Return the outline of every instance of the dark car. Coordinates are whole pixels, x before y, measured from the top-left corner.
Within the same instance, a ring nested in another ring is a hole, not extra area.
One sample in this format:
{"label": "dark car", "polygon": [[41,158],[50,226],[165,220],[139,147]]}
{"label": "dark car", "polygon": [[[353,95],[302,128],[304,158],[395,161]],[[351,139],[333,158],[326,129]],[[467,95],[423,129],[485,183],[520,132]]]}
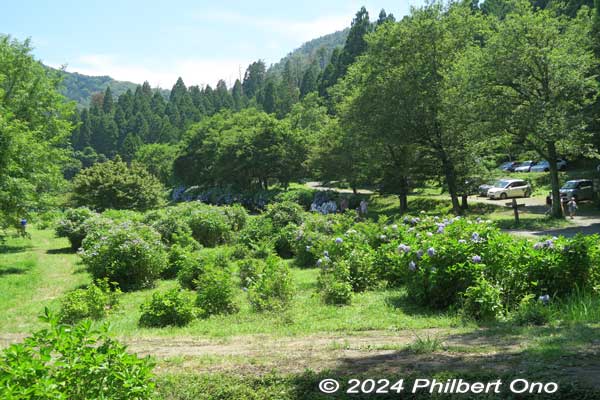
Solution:
{"label": "dark car", "polygon": [[519,162],[513,161],[509,161],[500,165],[498,168],[503,171],[510,172],[514,172],[514,169],[519,166]]}
{"label": "dark car", "polygon": [[561,197],[565,197],[568,199],[575,198],[576,201],[587,200],[593,200],[594,197],[593,184],[592,180],[586,179],[580,179],[578,180],[571,180],[566,182],[560,190]]}
{"label": "dark car", "polygon": [[478,195],[480,196],[487,197],[488,190],[494,187],[493,182],[492,183],[488,183],[480,185],[478,188]]}

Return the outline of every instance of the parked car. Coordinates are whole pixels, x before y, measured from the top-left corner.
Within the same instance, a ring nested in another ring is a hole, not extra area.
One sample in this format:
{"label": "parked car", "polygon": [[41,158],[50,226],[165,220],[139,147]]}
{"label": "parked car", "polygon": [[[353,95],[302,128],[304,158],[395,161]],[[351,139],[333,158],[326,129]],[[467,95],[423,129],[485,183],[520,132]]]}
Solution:
{"label": "parked car", "polygon": [[514,172],[514,168],[516,168],[519,164],[518,162],[514,161],[511,161],[501,164],[498,168],[501,170],[508,172]]}
{"label": "parked car", "polygon": [[[544,160],[540,162],[531,167],[530,171],[533,172],[548,172],[550,169],[550,164],[548,161]],[[562,171],[566,170],[567,164],[567,162],[563,159],[558,159],[557,162],[557,170]]]}
{"label": "parked car", "polygon": [[496,182],[492,188],[488,190],[487,196],[491,199],[505,199],[511,197],[527,197],[531,196],[532,192],[531,185],[527,182],[523,180],[513,179],[504,179]]}
{"label": "parked car", "polygon": [[521,162],[518,167],[514,168],[514,172],[530,172],[531,168],[536,165],[536,162],[532,160],[528,160],[528,161]]}
{"label": "parked car", "polygon": [[586,179],[581,179],[577,180],[571,180],[566,182],[560,190],[561,197],[565,197],[569,199],[574,197],[576,201],[587,200],[593,200],[594,194],[593,188],[593,184],[592,180]]}
{"label": "parked car", "polygon": [[493,182],[488,182],[490,183],[483,184],[478,187],[478,195],[483,197],[487,196],[488,190],[494,187],[493,184]]}

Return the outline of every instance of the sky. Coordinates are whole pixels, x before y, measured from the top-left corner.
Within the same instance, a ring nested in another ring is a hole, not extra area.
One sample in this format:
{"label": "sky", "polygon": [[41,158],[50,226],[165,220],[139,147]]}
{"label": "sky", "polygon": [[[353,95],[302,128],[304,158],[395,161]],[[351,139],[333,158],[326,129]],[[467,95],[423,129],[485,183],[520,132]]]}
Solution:
{"label": "sky", "polygon": [[261,59],[268,65],[276,62],[306,41],[343,29],[348,26],[357,10],[364,5],[369,12],[371,20],[375,20],[382,8],[399,18],[409,12],[410,7],[423,5],[425,0],[298,0],[294,1],[258,0],[249,1],[151,0],[105,0],[101,1],[73,0],[0,0],[3,4],[0,14],[0,33],[7,34],[20,40],[31,38],[35,57],[48,65],[56,67],[65,66],[68,71],[91,75],[109,75],[115,79],[141,83],[146,80],[154,87],[170,88],[180,75],[187,85],[214,85],[222,78],[230,85],[241,76],[251,62]]}

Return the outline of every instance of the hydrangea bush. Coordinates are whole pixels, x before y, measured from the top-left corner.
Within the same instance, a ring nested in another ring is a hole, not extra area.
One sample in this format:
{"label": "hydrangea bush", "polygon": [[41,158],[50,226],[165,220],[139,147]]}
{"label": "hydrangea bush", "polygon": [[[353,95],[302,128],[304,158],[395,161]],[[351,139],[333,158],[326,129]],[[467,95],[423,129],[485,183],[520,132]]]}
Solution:
{"label": "hydrangea bush", "polygon": [[95,279],[107,278],[112,282],[116,282],[123,291],[129,291],[143,288],[152,287],[155,281],[167,264],[167,253],[158,233],[148,226],[128,222],[112,226],[108,229],[100,229],[94,230],[84,239],[80,253],[83,262]]}

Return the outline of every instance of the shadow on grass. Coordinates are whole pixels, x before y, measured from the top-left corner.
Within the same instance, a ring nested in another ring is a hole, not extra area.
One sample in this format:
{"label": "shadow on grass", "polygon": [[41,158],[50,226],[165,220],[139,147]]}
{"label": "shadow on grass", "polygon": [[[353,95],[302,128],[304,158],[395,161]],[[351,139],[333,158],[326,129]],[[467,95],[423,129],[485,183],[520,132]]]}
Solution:
{"label": "shadow on grass", "polygon": [[0,254],[6,254],[19,253],[24,252],[30,249],[31,249],[32,246],[28,245],[20,246],[8,245],[4,244],[0,244]]}
{"label": "shadow on grass", "polygon": [[385,304],[388,306],[403,312],[405,314],[410,316],[431,317],[439,316],[443,316],[449,313],[445,311],[439,311],[429,308],[421,306],[411,302],[407,294],[403,293],[404,294],[392,295],[385,298]]}
{"label": "shadow on grass", "polygon": [[64,248],[54,249],[50,249],[46,251],[46,254],[74,254],[77,252],[70,247],[66,247]]}
{"label": "shadow on grass", "polygon": [[19,275],[26,274],[31,269],[35,267],[36,263],[32,260],[24,260],[22,261],[18,261],[9,266],[0,264],[0,276],[11,275]]}

